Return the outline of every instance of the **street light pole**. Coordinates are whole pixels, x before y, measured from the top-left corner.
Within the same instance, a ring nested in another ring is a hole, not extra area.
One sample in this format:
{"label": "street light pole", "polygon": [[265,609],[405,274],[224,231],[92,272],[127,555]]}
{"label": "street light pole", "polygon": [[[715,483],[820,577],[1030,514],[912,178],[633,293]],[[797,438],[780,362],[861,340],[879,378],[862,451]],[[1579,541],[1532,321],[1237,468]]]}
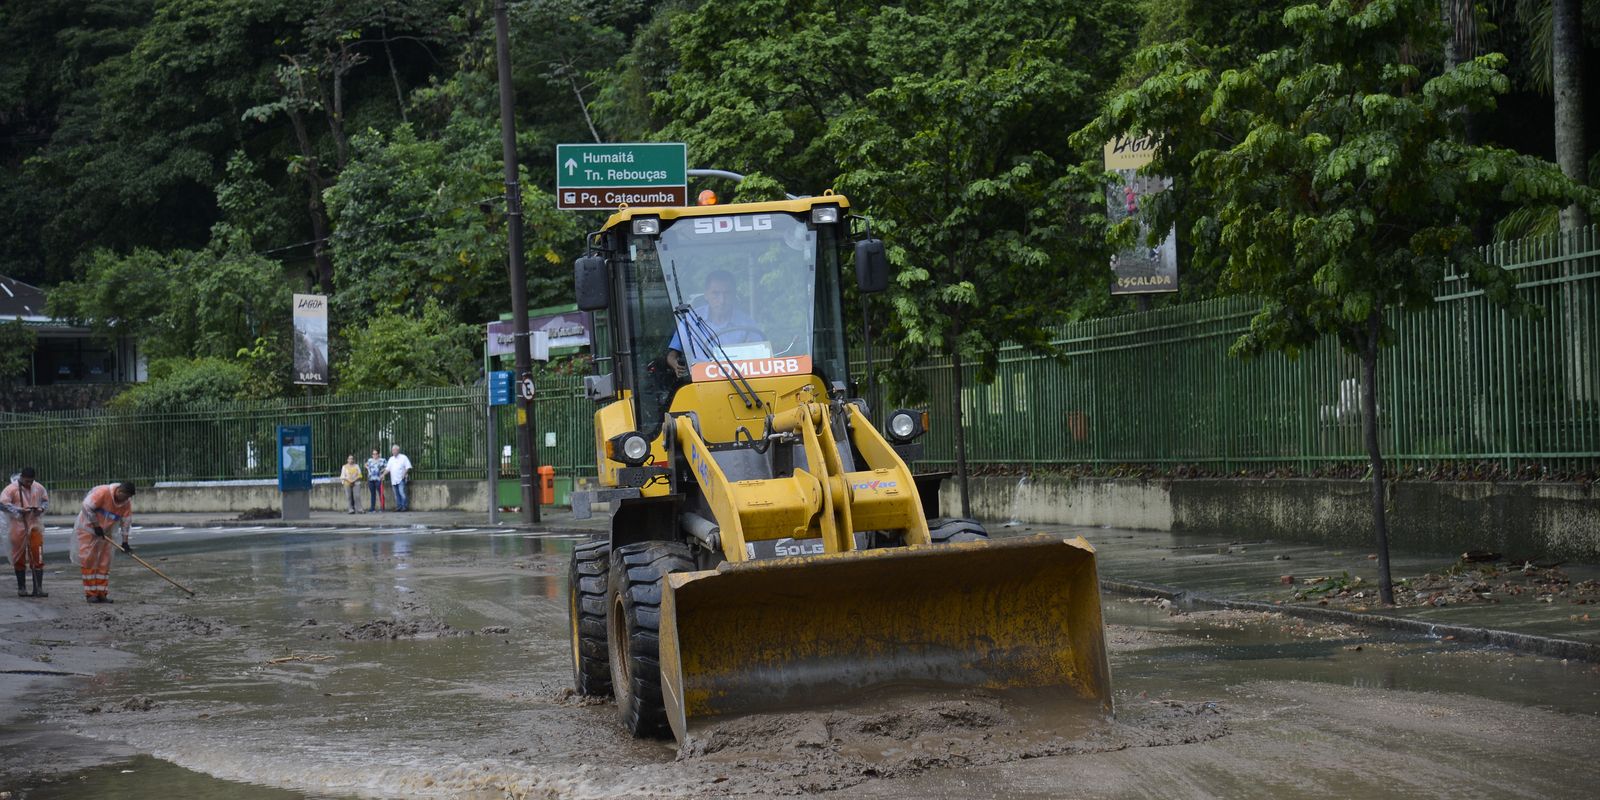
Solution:
{"label": "street light pole", "polygon": [[532,379],[532,363],[524,256],[522,208],[515,138],[513,88],[511,81],[507,13],[505,0],[497,0],[494,7],[501,125],[505,178],[508,255],[508,265],[513,311],[515,365],[518,378],[517,434],[523,521],[533,523],[540,522],[540,497],[535,492],[533,483],[536,467],[533,433],[534,406],[532,398],[520,388]]}

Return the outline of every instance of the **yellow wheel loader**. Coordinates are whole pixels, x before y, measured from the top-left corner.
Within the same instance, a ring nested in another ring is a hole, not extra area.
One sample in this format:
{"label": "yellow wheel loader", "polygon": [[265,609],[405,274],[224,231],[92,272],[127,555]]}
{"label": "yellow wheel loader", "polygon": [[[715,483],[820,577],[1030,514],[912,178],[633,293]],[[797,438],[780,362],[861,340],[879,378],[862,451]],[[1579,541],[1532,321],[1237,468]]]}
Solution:
{"label": "yellow wheel loader", "polygon": [[880,433],[860,400],[851,398],[841,296],[841,267],[852,250],[859,290],[882,291],[890,280],[882,241],[869,237],[844,196],[832,194],[788,201],[675,208],[624,208],[589,238],[589,253],[574,264],[579,308],[606,313],[598,329],[597,374],[586,379],[587,395],[601,404],[594,417],[599,489],[574,494],[574,512],[583,517],[592,502],[610,505],[610,534],[575,547],[570,574],[570,629],[576,690],[590,696],[615,696],[624,726],[636,736],[686,738],[695,724],[724,716],[823,707],[893,690],[980,687],[996,690],[1059,690],[1109,714],[1110,689],[1093,549],[1083,540],[1044,535],[991,540],[975,521],[936,519],[938,479],[914,476],[906,461],[918,457],[927,416],[911,409],[893,412]]}

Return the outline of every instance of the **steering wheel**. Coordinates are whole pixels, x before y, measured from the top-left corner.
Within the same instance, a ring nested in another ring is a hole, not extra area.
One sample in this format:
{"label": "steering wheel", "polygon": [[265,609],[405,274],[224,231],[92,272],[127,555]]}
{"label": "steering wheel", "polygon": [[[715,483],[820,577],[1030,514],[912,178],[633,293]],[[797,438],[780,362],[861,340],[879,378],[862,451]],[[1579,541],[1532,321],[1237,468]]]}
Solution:
{"label": "steering wheel", "polygon": [[[765,341],[765,336],[762,330],[758,327],[754,325],[735,325],[716,331],[716,338],[720,341],[730,334],[736,332],[747,332],[755,334],[756,337],[754,341]],[[723,341],[723,345],[739,343],[731,343]]]}

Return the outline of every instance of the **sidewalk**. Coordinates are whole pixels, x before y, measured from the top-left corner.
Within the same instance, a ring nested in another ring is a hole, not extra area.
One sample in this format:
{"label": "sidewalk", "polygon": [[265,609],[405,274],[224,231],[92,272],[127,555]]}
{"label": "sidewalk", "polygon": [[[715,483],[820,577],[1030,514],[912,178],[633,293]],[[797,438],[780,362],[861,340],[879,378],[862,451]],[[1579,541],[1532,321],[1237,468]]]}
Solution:
{"label": "sidewalk", "polygon": [[[438,531],[466,529],[501,528],[539,533],[564,534],[600,533],[608,530],[609,520],[603,512],[588,520],[574,520],[570,509],[559,507],[542,508],[540,522],[536,524],[523,523],[520,513],[500,512],[498,524],[491,524],[488,512],[434,511],[383,512],[350,514],[340,511],[313,510],[307,520],[257,519],[240,519],[238,514],[226,512],[140,513],[135,505],[134,525],[147,528],[176,526],[193,528],[220,527],[300,528],[317,527],[364,529],[393,529],[419,526]],[[77,518],[73,515],[48,514],[42,519],[47,527],[71,527]]]}
{"label": "sidewalk", "polygon": [[[1457,555],[1394,554],[1391,562],[1398,606],[1386,609],[1377,600],[1377,567],[1370,550],[1326,549],[1315,545],[1267,541],[1248,536],[1224,537],[1134,530],[1035,525],[1008,527],[990,521],[991,535],[1001,537],[1043,532],[1084,537],[1097,549],[1101,583],[1108,592],[1165,597],[1180,607],[1214,607],[1277,611],[1299,616],[1376,626],[1469,642],[1494,644],[1532,653],[1600,662],[1600,565],[1511,562],[1460,564]],[[353,514],[315,510],[307,521],[243,520],[226,513],[156,513],[135,515],[141,527],[246,528],[425,529],[432,532],[502,529],[561,535],[603,534],[610,524],[603,511],[589,520],[574,520],[570,508],[543,508],[539,524],[524,524],[519,514],[504,512],[493,526],[487,512],[425,511]],[[47,526],[71,527],[73,516],[48,515]]]}

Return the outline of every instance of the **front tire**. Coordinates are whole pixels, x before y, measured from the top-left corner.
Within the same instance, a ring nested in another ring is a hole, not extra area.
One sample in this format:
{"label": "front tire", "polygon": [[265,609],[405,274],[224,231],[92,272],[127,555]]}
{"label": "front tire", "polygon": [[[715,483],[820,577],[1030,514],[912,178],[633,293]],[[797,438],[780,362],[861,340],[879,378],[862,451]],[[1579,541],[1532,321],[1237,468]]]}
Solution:
{"label": "front tire", "polygon": [[929,520],[930,538],[933,544],[978,541],[987,540],[989,537],[983,525],[975,520],[960,518],[936,518]]}
{"label": "front tire", "polygon": [[609,572],[608,613],[607,617],[611,681],[624,727],[636,738],[665,738],[671,735],[662,695],[659,650],[659,631],[662,577],[675,572],[692,571],[695,566],[690,549],[682,543],[657,541],[627,545],[613,551]]}
{"label": "front tire", "polygon": [[594,540],[577,544],[573,550],[569,574],[569,622],[573,659],[574,687],[579,695],[589,697],[611,697],[612,681],[608,652],[606,611],[611,548],[608,540]]}

